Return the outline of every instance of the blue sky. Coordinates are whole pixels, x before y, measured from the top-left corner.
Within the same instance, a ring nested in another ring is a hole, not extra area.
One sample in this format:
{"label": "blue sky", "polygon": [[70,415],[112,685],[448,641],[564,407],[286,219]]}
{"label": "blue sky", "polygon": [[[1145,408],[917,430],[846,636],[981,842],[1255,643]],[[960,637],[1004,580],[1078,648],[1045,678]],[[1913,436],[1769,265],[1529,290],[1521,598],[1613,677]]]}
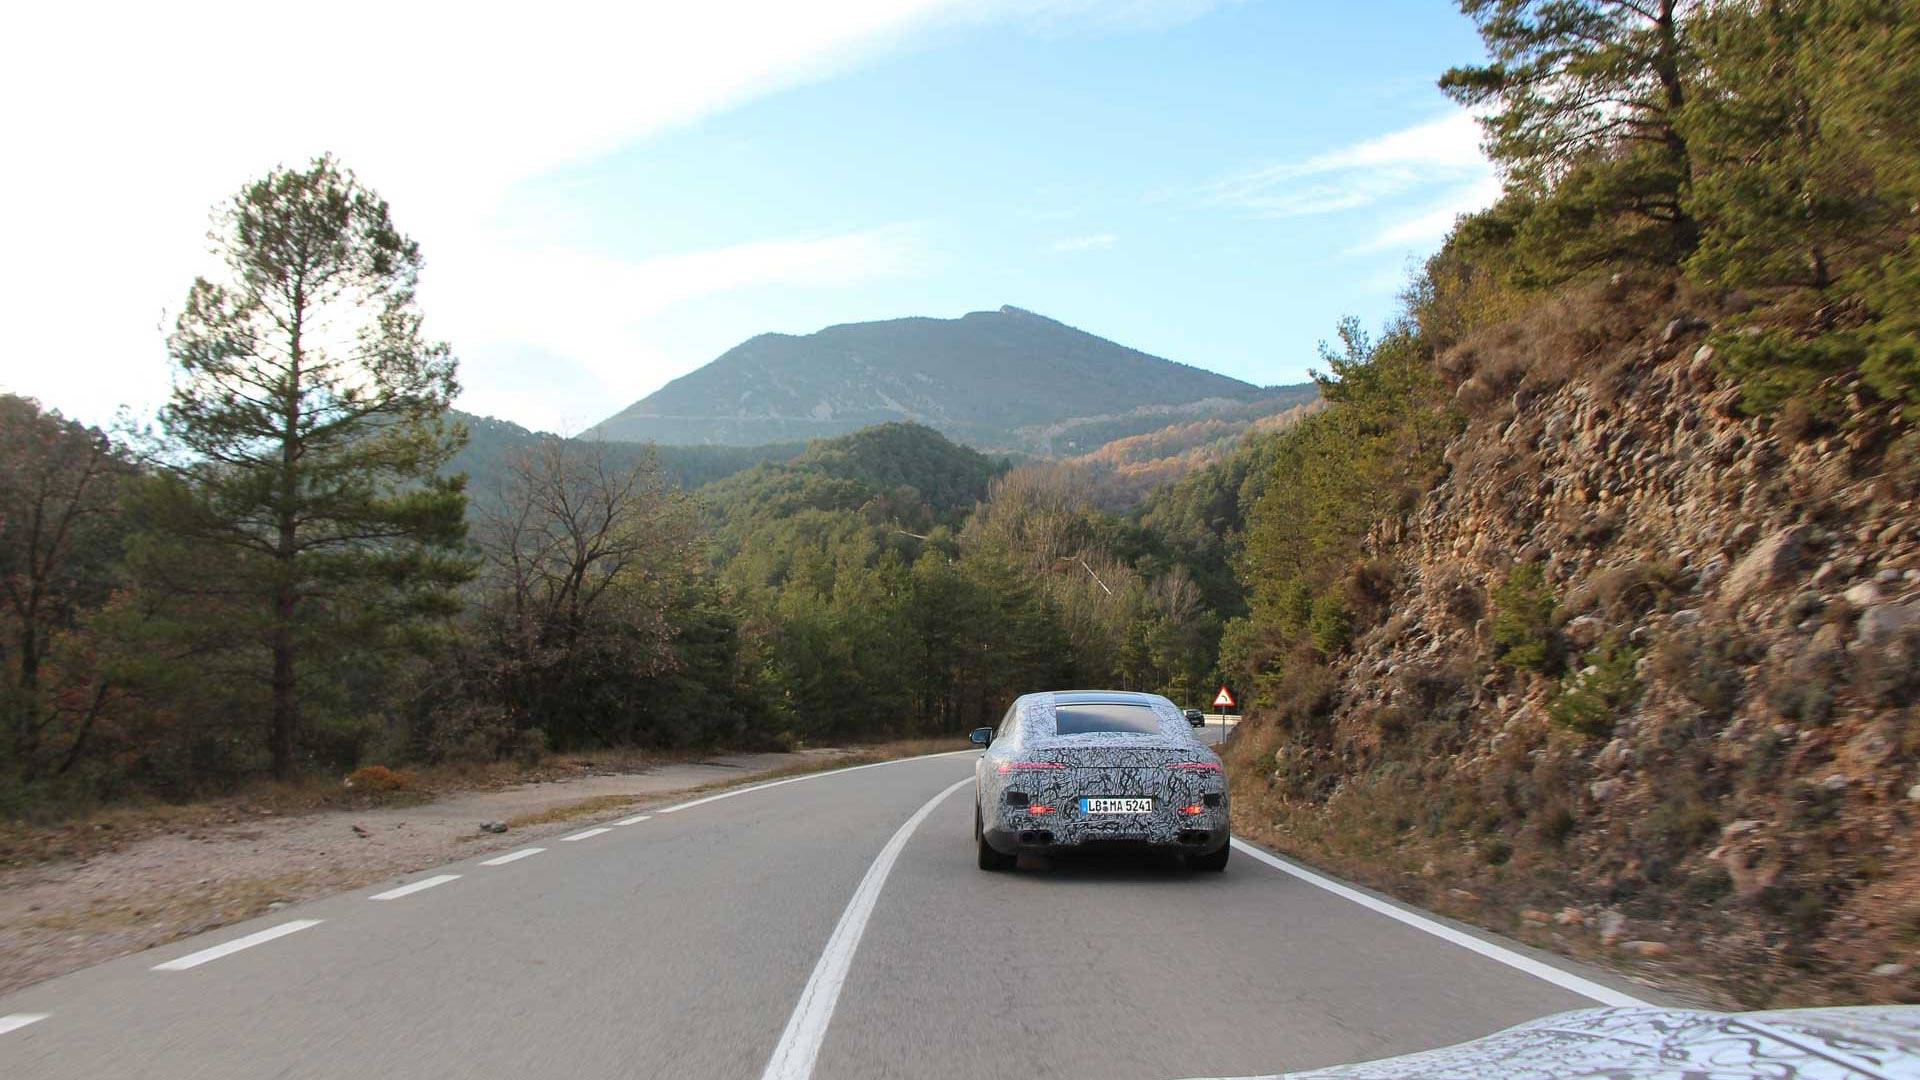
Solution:
{"label": "blue sky", "polygon": [[[577,431],[758,331],[806,332],[831,323],[917,314],[949,316],[1011,302],[1142,349],[1263,384],[1301,380],[1338,317],[1386,318],[1413,261],[1432,250],[1455,213],[1489,202],[1494,188],[1471,122],[1432,88],[1441,70],[1480,55],[1472,27],[1449,3],[1388,0],[1339,7],[1264,0],[1072,0],[868,3],[855,0],[801,24],[756,7],[618,23],[608,9],[558,7],[539,30],[506,29],[446,48],[434,20],[400,25],[424,44],[416,107],[395,113],[376,98],[318,104],[289,120],[263,110],[256,129],[169,139],[151,150],[196,161],[141,194],[140,218],[96,223],[104,238],[139,233],[146,255],[86,298],[119,314],[91,356],[53,325],[24,328],[74,361],[57,371],[18,353],[0,360],[0,384],[93,420],[120,403],[147,410],[166,392],[159,329],[191,277],[189,226],[222,194],[275,162],[331,148],[392,200],[397,221],[421,240],[429,261],[423,297],[433,331],[450,338],[464,363],[464,406],[538,427]],[[85,154],[72,129],[121,123],[129,140],[144,138],[121,97],[91,89],[65,123],[6,133],[17,142],[63,138],[46,155]],[[22,309],[71,326],[65,291],[22,271],[7,287],[46,296]],[[16,246],[62,239],[13,221]],[[72,198],[65,183],[13,197]]]}

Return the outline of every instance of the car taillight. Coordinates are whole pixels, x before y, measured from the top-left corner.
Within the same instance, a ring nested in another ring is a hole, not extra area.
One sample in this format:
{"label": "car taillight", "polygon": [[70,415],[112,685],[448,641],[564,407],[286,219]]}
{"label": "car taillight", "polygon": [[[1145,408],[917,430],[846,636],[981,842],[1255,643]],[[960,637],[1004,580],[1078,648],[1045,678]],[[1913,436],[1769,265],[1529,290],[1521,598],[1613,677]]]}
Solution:
{"label": "car taillight", "polygon": [[1002,775],[1017,771],[1042,770],[1063,770],[1068,767],[1060,763],[1011,761],[1000,763],[997,767],[997,772]]}
{"label": "car taillight", "polygon": [[1199,816],[1205,812],[1206,807],[1200,804],[1193,804],[1181,808],[1179,812],[1184,815],[1191,816]]}
{"label": "car taillight", "polygon": [[1181,762],[1170,764],[1169,768],[1179,770],[1214,772],[1222,772],[1222,767],[1219,763],[1207,762]]}
{"label": "car taillight", "polygon": [[1053,806],[1041,804],[1033,804],[1028,807],[1029,814],[1034,815],[1049,815],[1055,812],[1055,808]]}

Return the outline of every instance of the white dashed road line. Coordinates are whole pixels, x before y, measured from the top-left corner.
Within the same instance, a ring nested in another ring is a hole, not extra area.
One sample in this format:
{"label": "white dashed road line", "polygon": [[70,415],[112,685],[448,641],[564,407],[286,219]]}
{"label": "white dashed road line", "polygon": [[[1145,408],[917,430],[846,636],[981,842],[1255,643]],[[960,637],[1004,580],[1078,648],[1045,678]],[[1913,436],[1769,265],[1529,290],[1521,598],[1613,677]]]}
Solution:
{"label": "white dashed road line", "polygon": [[1421,931],[1604,1005],[1620,1007],[1647,1007],[1651,1003],[1571,973],[1353,889],[1235,838],[1233,846],[1244,854],[1308,883]]}
{"label": "white dashed road line", "polygon": [[626,826],[640,823],[651,819],[652,814],[640,814],[612,823],[616,826]]}
{"label": "white dashed road line", "polygon": [[313,919],[295,920],[218,945],[192,953],[180,958],[153,966],[152,971],[183,971],[248,948],[318,925],[323,920]]}
{"label": "white dashed road line", "polygon": [[479,865],[486,866],[498,866],[507,864],[542,852],[547,849],[540,847],[528,847],[506,854],[482,861]]}
{"label": "white dashed road line", "polygon": [[51,1014],[39,1013],[19,1013],[0,1016],[0,1034],[4,1034],[27,1026],[36,1022],[47,1018]]}
{"label": "white dashed road line", "polygon": [[942,790],[911,816],[892,836],[868,869],[825,946],[763,1074],[762,1080],[809,1080],[859,942],[889,873],[915,830],[940,802],[961,788],[975,782],[969,776]]}
{"label": "white dashed road line", "polygon": [[561,838],[561,842],[574,842],[597,836],[611,831],[611,827],[599,827],[586,830],[570,835]]}
{"label": "white dashed road line", "polygon": [[441,874],[373,895],[367,898],[376,901],[385,901],[397,899],[459,879],[459,874]]}

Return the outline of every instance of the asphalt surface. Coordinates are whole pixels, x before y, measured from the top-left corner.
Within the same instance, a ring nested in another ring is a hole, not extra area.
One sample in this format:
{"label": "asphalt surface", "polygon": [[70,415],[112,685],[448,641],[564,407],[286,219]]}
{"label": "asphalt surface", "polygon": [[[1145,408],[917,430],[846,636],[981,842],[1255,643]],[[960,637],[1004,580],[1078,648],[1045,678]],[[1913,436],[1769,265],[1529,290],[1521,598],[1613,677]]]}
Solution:
{"label": "asphalt surface", "polygon": [[[1391,1055],[1455,1042],[1620,993],[1660,1003],[1650,992],[1556,960],[1506,942],[1405,913],[1399,919],[1237,850],[1225,874],[1194,874],[1173,863],[1106,860],[987,874],[973,865],[970,752],[811,776],[695,803],[574,840],[543,839],[541,852],[491,867],[473,859],[305,905],[62,977],[0,1000],[0,1078],[498,1077],[1147,1078],[1263,1074]],[[202,952],[278,929],[281,935],[206,959]],[[459,875],[389,899],[370,898],[446,875]]]}

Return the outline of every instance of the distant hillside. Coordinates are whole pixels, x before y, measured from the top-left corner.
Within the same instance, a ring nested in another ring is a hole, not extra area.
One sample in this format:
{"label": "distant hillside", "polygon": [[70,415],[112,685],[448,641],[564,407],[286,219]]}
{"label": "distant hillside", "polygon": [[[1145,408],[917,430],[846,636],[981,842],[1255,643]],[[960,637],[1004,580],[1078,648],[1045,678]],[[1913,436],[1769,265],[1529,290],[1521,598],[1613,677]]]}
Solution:
{"label": "distant hillside", "polygon": [[[587,437],[668,444],[752,444],[837,435],[886,421],[918,421],[975,446],[1055,452],[1045,444],[1047,427],[1080,418],[1120,418],[1157,407],[1182,406],[1213,399],[1217,408],[1268,395],[1251,384],[1134,350],[1019,308],[1007,307],[953,319],[911,318],[833,326],[807,336],[763,333],[588,430]],[[1131,434],[1170,422],[1162,418],[1119,434]]]}
{"label": "distant hillside", "polygon": [[[607,452],[621,459],[635,460],[653,450],[667,476],[680,487],[690,490],[764,462],[789,461],[807,449],[804,441],[756,446],[652,446],[644,443],[607,442]],[[454,411],[450,415],[469,427],[469,443],[450,462],[445,472],[468,474],[468,491],[479,501],[491,498],[505,472],[512,455],[549,436],[506,420]]]}
{"label": "distant hillside", "polygon": [[1252,437],[1280,432],[1324,405],[1315,395],[1304,401],[1268,412],[1255,412],[1245,416],[1208,416],[1102,442],[1096,450],[1068,460],[1095,475],[1102,504],[1111,507],[1134,506],[1151,493],[1238,453]]}
{"label": "distant hillside", "polygon": [[809,550],[822,555],[851,530],[873,532],[873,544],[901,548],[911,562],[914,535],[958,525],[1008,464],[963,446],[920,424],[891,423],[816,442],[791,462],[761,464],[703,487],[697,495],[715,530],[717,557],[724,561],[739,557],[745,579],[766,584],[782,579],[794,560]]}

